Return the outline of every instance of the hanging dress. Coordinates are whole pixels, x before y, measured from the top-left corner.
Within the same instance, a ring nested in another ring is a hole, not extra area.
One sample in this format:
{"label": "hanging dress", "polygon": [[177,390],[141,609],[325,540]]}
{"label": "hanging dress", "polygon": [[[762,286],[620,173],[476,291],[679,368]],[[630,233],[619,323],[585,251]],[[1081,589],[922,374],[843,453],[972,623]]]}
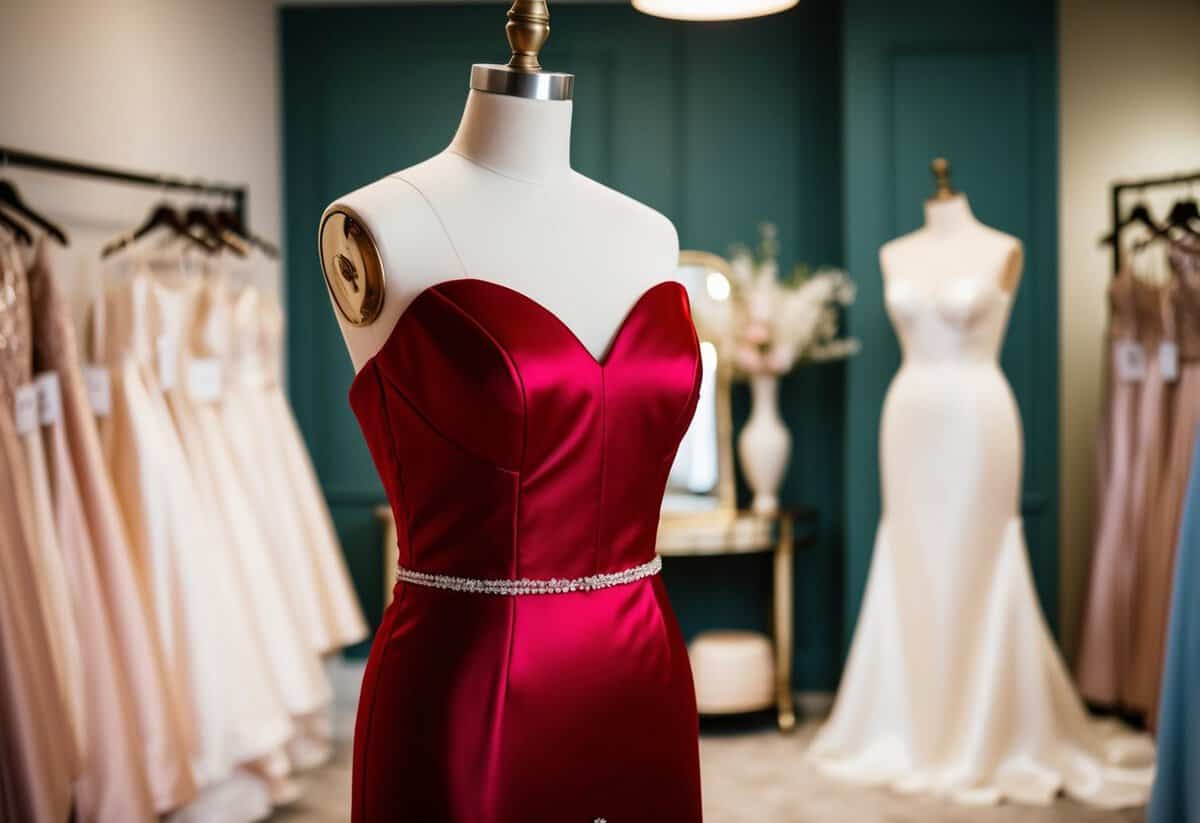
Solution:
{"label": "hanging dress", "polygon": [[137,733],[131,705],[139,698],[125,670],[118,665],[119,657],[95,559],[95,553],[74,468],[63,411],[66,403],[79,401],[82,390],[73,331],[67,308],[48,265],[45,244],[41,241],[28,274],[34,324],[34,363],[36,372],[54,376],[49,419],[42,421],[54,518],[68,586],[69,610],[59,618],[70,621],[76,631],[79,675],[82,679],[82,732],[89,748],[77,789],[76,816],[79,823],[131,823],[154,820],[155,813],[143,763],[137,750]]}
{"label": "hanging dress", "polygon": [[1137,547],[1130,511],[1132,472],[1138,445],[1137,427],[1141,382],[1145,378],[1144,367],[1145,350],[1139,338],[1135,274],[1126,267],[1111,282],[1108,290],[1109,310],[1106,397],[1099,447],[1100,458],[1095,539],[1084,601],[1075,674],[1080,691],[1085,700],[1101,707],[1119,706],[1130,670]]}
{"label": "hanging dress", "polygon": [[[225,436],[243,488],[267,540],[267,550],[276,578],[282,585],[297,628],[313,660],[319,659],[329,642],[319,571],[303,530],[303,519],[290,492],[286,462],[273,444],[272,423],[266,397],[267,375],[260,344],[260,292],[247,286],[232,296],[228,311],[232,329],[227,361],[223,364],[227,377],[219,411]],[[297,736],[289,745],[289,753],[296,768],[310,768],[327,761],[332,754],[332,731],[330,713],[326,707],[297,719]]]}
{"label": "hanging dress", "polygon": [[[137,495],[142,465],[148,472],[153,464],[144,451],[154,441],[127,427],[137,425],[142,416],[134,415],[121,370],[95,366],[100,385],[95,410],[78,366],[64,355],[59,367],[64,423],[106,609],[111,621],[114,645],[114,668],[120,669],[136,695],[131,707],[135,729],[133,741],[151,792],[153,809],[161,815],[194,799],[196,786],[190,760],[190,710],[185,701],[187,693],[170,674],[151,603],[151,582],[148,565],[141,561],[155,553],[145,545],[151,536],[142,527],[136,532],[144,538],[136,547],[127,533],[120,500],[130,507],[131,522],[145,527],[156,521],[138,510]],[[104,360],[104,317],[102,300],[93,307],[88,356]],[[101,430],[120,455],[121,472],[116,477],[127,481],[120,499],[106,461]],[[73,327],[67,321],[62,332],[65,342],[73,337]],[[62,351],[71,351],[75,343],[62,343]],[[66,318],[65,308],[52,311]]]}
{"label": "hanging dress", "polygon": [[300,527],[305,539],[303,550],[316,566],[316,589],[320,592],[325,630],[319,642],[321,653],[329,653],[365,639],[368,631],[316,472],[293,412],[285,394],[282,380],[284,320],[280,304],[271,292],[261,292],[260,297],[262,356],[265,372],[265,414],[261,422],[270,438],[271,446],[283,459],[288,486],[287,496],[293,501],[300,516]]}
{"label": "hanging dress", "polygon": [[[255,629],[264,650],[276,688],[292,718],[303,718],[326,709],[332,701],[332,690],[319,663],[319,658],[305,639],[283,581],[290,572],[286,564],[281,564],[283,547],[275,548],[262,521],[277,514],[254,509],[231,450],[226,424],[238,429],[247,424],[223,414],[229,358],[228,351],[235,331],[230,317],[227,278],[222,274],[210,275],[196,294],[198,301],[190,344],[191,368],[203,362],[215,364],[222,377],[217,394],[207,399],[192,395],[194,416],[205,441],[216,497],[249,594]],[[251,455],[243,455],[243,459],[273,460],[276,456],[262,453],[263,444],[259,444]]]}
{"label": "hanging dress", "polygon": [[1139,280],[1136,289],[1139,328],[1147,362],[1145,379],[1141,382],[1137,428],[1137,450],[1131,476],[1130,497],[1130,519],[1137,561],[1133,585],[1133,614],[1129,675],[1120,699],[1123,707],[1148,719],[1157,700],[1157,684],[1163,652],[1162,619],[1155,617],[1170,601],[1170,580],[1174,547],[1162,539],[1159,530],[1159,507],[1164,489],[1163,483],[1171,432],[1171,415],[1176,384],[1160,355],[1163,346],[1174,344],[1174,288],[1148,284]]}
{"label": "hanging dress", "polygon": [[5,772],[0,781],[5,793],[0,809],[17,812],[12,819],[30,823],[63,823],[71,812],[74,781],[80,770],[80,755],[60,674],[52,656],[54,628],[46,622],[50,610],[43,602],[37,557],[50,549],[39,542],[39,529],[32,516],[36,495],[46,491],[35,489],[16,407],[18,390],[29,384],[32,376],[32,333],[29,298],[24,267],[15,248],[0,235],[0,511],[0,768]]}

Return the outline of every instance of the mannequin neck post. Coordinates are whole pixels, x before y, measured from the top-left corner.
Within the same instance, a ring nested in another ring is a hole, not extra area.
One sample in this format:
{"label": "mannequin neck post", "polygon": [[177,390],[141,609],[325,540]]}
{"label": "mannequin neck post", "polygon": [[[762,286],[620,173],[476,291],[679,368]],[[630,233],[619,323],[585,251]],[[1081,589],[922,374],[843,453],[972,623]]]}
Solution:
{"label": "mannequin neck post", "polygon": [[547,182],[570,171],[570,149],[572,106],[571,100],[532,100],[514,96],[471,90],[456,134],[448,149],[494,172],[525,182]]}
{"label": "mannequin neck post", "polygon": [[925,228],[936,232],[951,231],[976,224],[978,222],[972,212],[967,197],[963,194],[959,193],[944,199],[929,199],[925,205]]}

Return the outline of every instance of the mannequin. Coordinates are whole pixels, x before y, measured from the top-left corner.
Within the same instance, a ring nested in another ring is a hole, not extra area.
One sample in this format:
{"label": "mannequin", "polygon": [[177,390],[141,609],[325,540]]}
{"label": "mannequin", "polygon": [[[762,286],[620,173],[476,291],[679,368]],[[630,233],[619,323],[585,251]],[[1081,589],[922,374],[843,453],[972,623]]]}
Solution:
{"label": "mannequin", "polygon": [[885,245],[881,251],[887,307],[903,349],[902,365],[888,389],[881,419],[880,448],[883,509],[858,624],[832,716],[808,751],[823,773],[849,782],[887,785],[905,793],[929,793],[972,805],[1012,801],[1047,805],[1061,792],[1089,805],[1114,808],[1144,804],[1153,778],[1153,745],[1143,737],[1121,735],[1089,719],[1049,632],[1035,591],[1019,508],[1023,445],[1019,409],[997,360],[1023,259],[1020,242],[975,220],[965,197],[950,190],[948,164],[942,159],[933,164],[938,189],[926,205],[926,226]]}
{"label": "mannequin", "polygon": [[[379,303],[363,317],[350,317],[338,310],[343,336],[357,373],[384,344],[407,306],[419,293],[440,282],[466,277],[497,282],[541,304],[564,323],[595,358],[601,359],[624,315],[649,286],[672,276],[678,260],[678,236],[665,216],[571,170],[569,157],[572,111],[570,75],[542,73],[535,54],[548,29],[548,18],[531,15],[527,6],[545,8],[545,4],[517,2],[509,14],[508,34],[515,55],[507,67],[475,65],[464,113],[454,139],[442,153],[343,196],[328,207],[322,220],[322,261],[337,311],[336,287],[348,283],[349,291]],[[363,262],[350,250],[350,264],[337,257],[345,214],[369,237]],[[369,281],[377,265],[383,293],[372,292]],[[529,42],[522,42],[522,19]]]}
{"label": "mannequin", "polygon": [[966,196],[951,189],[949,181],[949,165],[944,158],[936,158],[931,165],[936,181],[936,193],[925,203],[925,225],[914,232],[886,243],[880,251],[880,260],[886,281],[895,274],[918,281],[964,276],[963,265],[969,263],[968,277],[994,277],[1002,290],[1012,294],[1019,284],[1023,262],[1023,250],[1019,240],[981,223],[973,214]]}

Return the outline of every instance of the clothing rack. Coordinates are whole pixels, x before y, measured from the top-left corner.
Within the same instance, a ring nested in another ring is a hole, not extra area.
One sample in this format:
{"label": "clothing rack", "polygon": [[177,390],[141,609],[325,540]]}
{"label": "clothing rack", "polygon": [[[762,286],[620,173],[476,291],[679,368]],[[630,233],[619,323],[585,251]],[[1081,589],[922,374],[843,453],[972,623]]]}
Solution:
{"label": "clothing rack", "polygon": [[1113,273],[1120,272],[1122,248],[1120,239],[1122,212],[1121,207],[1121,193],[1132,190],[1143,191],[1147,189],[1169,187],[1200,182],[1200,171],[1170,176],[1129,181],[1118,181],[1111,185],[1111,205],[1113,260]]}
{"label": "clothing rack", "polygon": [[248,188],[244,185],[211,181],[197,178],[190,179],[178,176],[123,169],[33,153],[8,147],[0,146],[0,172],[7,166],[31,168],[47,172],[96,178],[118,183],[145,186],[162,190],[187,191],[203,194],[227,196],[233,200],[233,209],[240,223],[245,226]]}

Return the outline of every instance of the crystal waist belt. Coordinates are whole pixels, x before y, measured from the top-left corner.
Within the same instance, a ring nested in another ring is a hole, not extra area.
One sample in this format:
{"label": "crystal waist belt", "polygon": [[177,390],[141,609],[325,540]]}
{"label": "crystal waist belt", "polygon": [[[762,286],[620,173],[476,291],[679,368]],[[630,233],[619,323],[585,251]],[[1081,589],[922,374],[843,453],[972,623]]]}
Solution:
{"label": "crystal waist belt", "polygon": [[660,573],[662,566],[661,557],[657,556],[646,563],[622,571],[575,578],[525,579],[471,578],[421,572],[401,566],[397,568],[397,579],[412,584],[461,592],[495,595],[514,595],[551,594],[592,591],[626,584]]}

